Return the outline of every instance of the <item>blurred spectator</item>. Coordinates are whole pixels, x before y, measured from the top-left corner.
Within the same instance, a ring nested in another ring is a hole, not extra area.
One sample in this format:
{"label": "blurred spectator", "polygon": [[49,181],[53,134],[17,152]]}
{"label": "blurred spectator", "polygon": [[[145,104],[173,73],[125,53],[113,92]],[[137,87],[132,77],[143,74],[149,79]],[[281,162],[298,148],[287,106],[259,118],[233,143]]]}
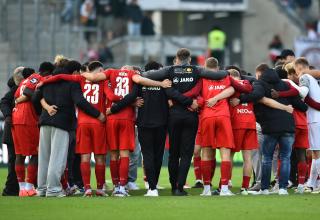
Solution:
{"label": "blurred spectator", "polygon": [[310,21],[310,9],[312,4],[312,0],[295,0],[295,5],[296,5],[298,9],[298,13],[303,20],[306,21]]}
{"label": "blurred spectator", "polygon": [[152,13],[150,12],[146,12],[143,18],[141,28],[141,34],[144,35],[153,35],[155,34],[154,29],[154,24],[152,20]]}
{"label": "blurred spectator", "polygon": [[126,0],[111,0],[111,2],[112,12],[114,17],[113,32],[114,36],[121,36],[126,34],[126,22],[125,18],[126,8]]}
{"label": "blurred spectator", "polygon": [[226,34],[220,27],[215,26],[212,29],[208,34],[208,46],[210,53],[210,57],[214,57],[217,59],[218,59],[220,66],[223,67],[224,65],[224,57],[226,42],[227,39]]}
{"label": "blurred spectator", "polygon": [[273,39],[272,40],[269,45],[269,56],[272,63],[275,64],[277,60],[277,59],[280,55],[283,48],[283,44],[279,36],[280,35],[274,35]]}
{"label": "blurred spectator", "polygon": [[307,32],[307,37],[312,40],[314,40],[318,38],[315,25],[312,23],[308,23],[306,24]]}
{"label": "blurred spectator", "polygon": [[112,9],[111,0],[96,0],[96,4],[98,19],[98,26],[102,33],[102,37],[103,39],[107,36],[109,32],[112,32],[112,28],[114,20],[113,12]]}
{"label": "blurred spectator", "polygon": [[92,46],[92,47],[88,49],[87,54],[87,58],[88,62],[95,61],[99,59],[99,55],[97,50]]}
{"label": "blurred spectator", "polygon": [[61,21],[67,23],[72,21],[73,17],[73,6],[74,0],[65,0],[64,8],[63,9],[61,15]]}
{"label": "blurred spectator", "polygon": [[[92,0],[84,0],[84,1],[81,6],[80,12],[80,16],[81,22],[85,27],[90,28],[95,27],[96,25],[96,11],[95,2]],[[86,30],[85,33],[85,38],[88,44],[91,42],[91,36],[93,32],[92,30]]]}
{"label": "blurred spectator", "polygon": [[143,18],[143,14],[141,9],[139,5],[137,0],[131,0],[130,4],[127,6],[126,11],[126,15],[128,19],[127,27],[128,35],[133,36],[139,36],[141,33],[141,23]]}
{"label": "blurred spectator", "polygon": [[108,46],[109,45],[101,44],[100,43],[98,53],[99,59],[98,59],[101,63],[105,64],[109,64],[114,62],[114,58],[113,54],[111,50]]}

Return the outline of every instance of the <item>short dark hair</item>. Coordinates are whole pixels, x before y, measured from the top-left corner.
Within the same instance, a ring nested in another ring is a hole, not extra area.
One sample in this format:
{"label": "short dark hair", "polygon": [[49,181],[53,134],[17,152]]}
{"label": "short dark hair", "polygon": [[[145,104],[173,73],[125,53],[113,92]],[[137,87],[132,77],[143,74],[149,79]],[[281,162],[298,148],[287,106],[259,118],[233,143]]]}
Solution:
{"label": "short dark hair", "polygon": [[266,63],[262,63],[258,65],[255,70],[257,73],[257,71],[262,73],[266,71],[266,70],[270,68],[269,67]]}
{"label": "short dark hair", "polygon": [[275,67],[275,70],[278,75],[280,79],[286,79],[288,78],[288,74],[286,70],[284,70],[282,65],[279,65]]}
{"label": "short dark hair", "polygon": [[55,68],[55,66],[50,62],[44,61],[46,62],[42,62],[39,67],[39,71],[40,75],[44,76],[47,75],[51,75],[53,71]]}
{"label": "short dark hair", "polygon": [[302,57],[299,58],[294,61],[294,65],[301,65],[307,67],[309,67],[309,63],[306,58]]}
{"label": "short dark hair", "polygon": [[186,59],[190,58],[191,54],[189,50],[190,49],[185,48],[181,48],[177,51],[176,56],[180,61],[188,60]]}
{"label": "short dark hair", "polygon": [[217,59],[213,57],[210,57],[206,59],[205,64],[206,67],[209,68],[213,69],[218,68],[219,64],[218,60]]}
{"label": "short dark hair", "polygon": [[22,76],[26,79],[27,78],[34,73],[35,73],[35,70],[31,68],[25,67],[22,72]]}
{"label": "short dark hair", "polygon": [[90,72],[96,70],[98,68],[103,68],[103,64],[101,62],[97,61],[93,61],[89,63],[87,67],[88,67],[88,69]]}
{"label": "short dark hair", "polygon": [[82,64],[80,69],[82,72],[86,72],[87,70],[87,69],[89,62],[86,62]]}
{"label": "short dark hair", "polygon": [[235,65],[228,65],[230,66],[226,66],[225,69],[226,70],[234,69],[238,71],[240,73],[241,73],[241,69],[237,66]]}
{"label": "short dark hair", "polygon": [[151,61],[147,63],[144,68],[146,72],[147,71],[152,70],[157,70],[163,67],[163,65],[155,61]]}
{"label": "short dark hair", "polygon": [[67,62],[65,66],[65,70],[67,74],[71,74],[75,72],[79,72],[81,67],[81,65],[78,61],[72,60],[71,60]]}
{"label": "short dark hair", "polygon": [[134,71],[138,71],[141,72],[142,71],[140,67],[138,66],[132,66],[132,68]]}

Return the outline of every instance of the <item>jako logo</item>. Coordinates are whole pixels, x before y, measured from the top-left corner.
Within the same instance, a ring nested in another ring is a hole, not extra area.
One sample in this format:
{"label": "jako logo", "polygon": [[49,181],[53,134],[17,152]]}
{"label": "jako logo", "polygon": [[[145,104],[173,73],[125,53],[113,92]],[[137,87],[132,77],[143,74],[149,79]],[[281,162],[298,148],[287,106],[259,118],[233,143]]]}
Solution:
{"label": "jako logo", "polygon": [[237,113],[240,114],[252,114],[252,111],[251,111],[247,109],[237,109]]}
{"label": "jako logo", "polygon": [[213,86],[215,85],[211,85],[207,88],[210,90],[223,90],[227,87],[225,85],[221,85]]}
{"label": "jako logo", "polygon": [[179,83],[179,78],[178,77],[174,77],[173,80],[174,85],[175,84]]}

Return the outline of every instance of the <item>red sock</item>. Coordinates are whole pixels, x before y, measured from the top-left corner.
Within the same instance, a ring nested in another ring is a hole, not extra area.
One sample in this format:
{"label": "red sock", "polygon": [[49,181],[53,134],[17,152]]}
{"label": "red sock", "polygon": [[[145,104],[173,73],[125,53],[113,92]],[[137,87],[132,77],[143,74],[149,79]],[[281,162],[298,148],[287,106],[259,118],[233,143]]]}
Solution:
{"label": "red sock", "polygon": [[193,158],[194,172],[196,180],[200,180],[202,179],[201,176],[202,176],[201,173],[202,175],[201,171],[202,173],[201,166],[202,168],[201,164],[202,165],[201,157],[195,157]]}
{"label": "red sock", "polygon": [[119,164],[117,160],[110,160],[110,170],[112,181],[114,186],[117,186],[119,183]]}
{"label": "red sock", "polygon": [[298,170],[298,184],[304,184],[306,179],[307,171],[307,163],[305,162],[298,162],[298,166],[297,164]]}
{"label": "red sock", "polygon": [[250,180],[250,176],[243,176],[242,184],[242,188],[248,189],[249,188]]}
{"label": "red sock", "polygon": [[38,166],[33,164],[28,164],[27,169],[27,175],[26,182],[31,184],[35,185],[37,181],[37,174]]}
{"label": "red sock", "polygon": [[214,159],[215,160],[211,160],[211,183],[214,176],[216,167],[216,160]]}
{"label": "red sock", "polygon": [[22,165],[20,164],[16,164],[15,167],[16,174],[18,182],[25,182],[25,167],[22,163]]}
{"label": "red sock", "polygon": [[90,166],[90,162],[81,162],[81,164],[80,165],[82,178],[85,189],[86,190],[91,188],[90,182],[91,170]]}
{"label": "red sock", "polygon": [[120,159],[119,170],[120,184],[121,186],[125,186],[126,185],[128,180],[129,164],[129,157],[121,157]]}
{"label": "red sock", "polygon": [[97,185],[97,189],[102,189],[104,184],[105,184],[105,164],[97,164],[96,162],[95,169],[96,179]]}
{"label": "red sock", "polygon": [[64,188],[64,190],[68,188],[68,169],[66,168],[61,178],[61,182],[60,180],[63,190]]}
{"label": "red sock", "polygon": [[221,164],[221,168],[220,166],[221,172],[221,185],[228,185],[230,175],[231,167],[231,162],[229,161],[222,161]]}
{"label": "red sock", "polygon": [[310,174],[311,167],[312,163],[312,157],[308,156],[306,161],[307,163],[307,180],[309,178]]}
{"label": "red sock", "polygon": [[211,167],[212,169],[211,163],[213,162],[209,161],[205,161],[201,160],[201,169],[204,185],[210,185],[211,183]]}
{"label": "red sock", "polygon": [[281,164],[281,160],[279,159],[278,158],[277,167],[277,176],[279,180],[280,174]]}

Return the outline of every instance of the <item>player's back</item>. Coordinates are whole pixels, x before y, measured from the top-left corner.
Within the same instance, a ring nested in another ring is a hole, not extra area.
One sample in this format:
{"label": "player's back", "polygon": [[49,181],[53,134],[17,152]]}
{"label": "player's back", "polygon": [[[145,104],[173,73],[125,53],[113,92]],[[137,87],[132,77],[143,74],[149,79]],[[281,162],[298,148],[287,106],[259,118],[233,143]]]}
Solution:
{"label": "player's back", "polygon": [[[38,116],[34,107],[31,101],[27,99],[27,101],[19,103],[14,107],[12,116],[13,124],[33,125],[37,125],[38,121]],[[21,82],[18,88],[15,93],[15,98],[17,98],[21,96],[26,88],[29,88],[30,82],[34,77],[34,74],[33,74]]]}
{"label": "player's back", "polygon": [[[110,69],[105,71],[105,73],[110,82],[109,85],[111,90],[113,91],[114,95],[123,97],[130,93],[131,92],[133,87],[133,83],[132,76],[136,74],[136,72],[132,70],[122,69]],[[135,116],[134,108],[131,105],[126,107],[117,113],[111,115],[106,118],[109,120],[121,119],[130,120],[134,120]]]}
{"label": "player's back", "polygon": [[[84,97],[88,102],[100,112],[104,112],[106,99],[104,93],[104,81],[96,82],[91,82],[87,80],[83,77],[79,75],[79,80]],[[101,124],[101,122],[97,119],[90,116],[83,112],[82,110],[78,109],[78,124]]]}
{"label": "player's back", "polygon": [[[219,80],[215,80],[203,79],[203,86],[202,88],[201,95],[205,101],[215,96],[220,93],[225,89],[231,86],[230,78],[226,76],[226,78]],[[224,99],[219,101],[212,107],[204,106],[201,116],[203,118],[215,117],[220,116],[225,116],[230,117],[229,107],[227,99]]]}

